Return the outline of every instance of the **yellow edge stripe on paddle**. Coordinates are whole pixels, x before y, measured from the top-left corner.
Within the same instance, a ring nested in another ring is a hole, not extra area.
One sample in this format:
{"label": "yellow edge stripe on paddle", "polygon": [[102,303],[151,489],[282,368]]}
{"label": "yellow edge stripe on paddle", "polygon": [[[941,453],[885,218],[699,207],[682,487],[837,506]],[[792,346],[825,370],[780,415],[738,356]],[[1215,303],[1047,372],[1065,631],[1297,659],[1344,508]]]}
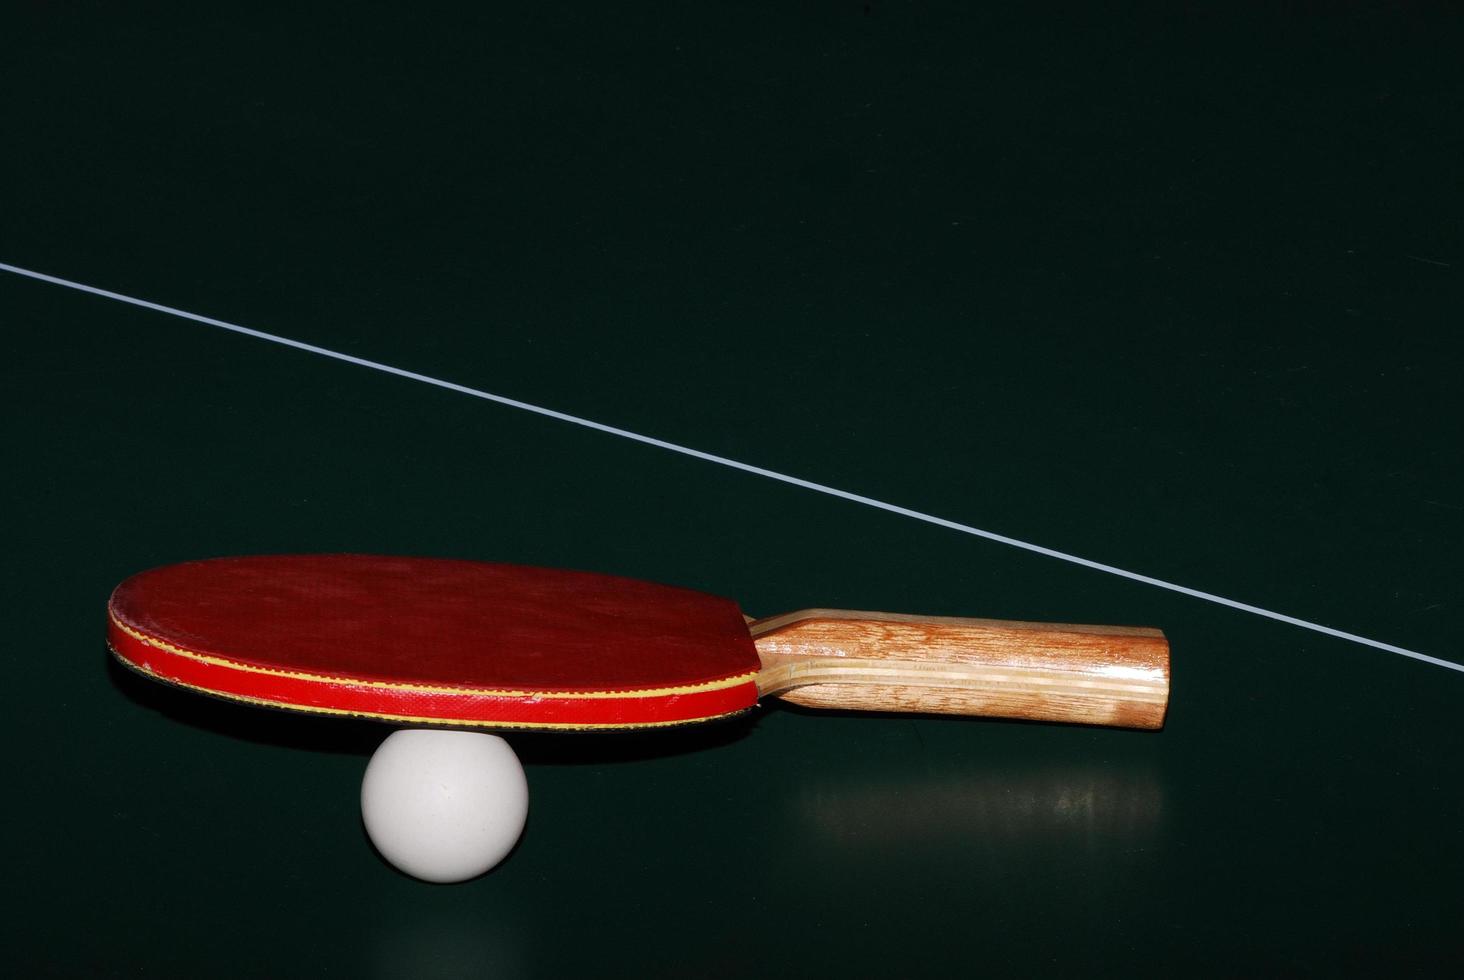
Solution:
{"label": "yellow edge stripe on paddle", "polygon": [[749,709],[740,709],[703,717],[666,721],[623,723],[500,722],[479,720],[387,714],[295,704],[213,690],[166,677],[148,668],[128,661],[129,667],[162,683],[237,702],[283,710],[298,714],[341,716],[366,720],[409,723],[431,726],[453,726],[524,730],[530,729],[567,731],[590,730],[623,730],[685,726],[734,717]]}
{"label": "yellow edge stripe on paddle", "polygon": [[757,671],[752,671],[726,678],[689,685],[616,691],[562,692],[533,690],[485,689],[377,681],[330,676],[250,665],[181,648],[144,633],[122,622],[109,611],[112,623],[121,631],[138,641],[167,653],[199,662],[243,672],[294,678],[334,686],[368,687],[377,689],[418,693],[473,695],[503,697],[582,699],[645,698],[698,693],[740,686],[756,678]]}

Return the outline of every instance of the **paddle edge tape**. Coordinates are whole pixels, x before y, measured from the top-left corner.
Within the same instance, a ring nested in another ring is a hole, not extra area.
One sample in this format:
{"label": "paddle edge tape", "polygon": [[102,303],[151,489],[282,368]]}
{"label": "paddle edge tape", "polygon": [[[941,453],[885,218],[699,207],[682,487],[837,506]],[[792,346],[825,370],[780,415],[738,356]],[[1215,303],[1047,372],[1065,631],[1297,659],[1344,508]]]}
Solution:
{"label": "paddle edge tape", "polygon": [[617,730],[674,726],[724,718],[753,708],[758,700],[754,671],[696,685],[616,691],[578,692],[485,689],[373,681],[264,668],[182,648],[123,623],[109,607],[107,644],[116,659],[139,673],[168,684],[238,702],[310,714],[355,717],[396,723],[532,730]]}

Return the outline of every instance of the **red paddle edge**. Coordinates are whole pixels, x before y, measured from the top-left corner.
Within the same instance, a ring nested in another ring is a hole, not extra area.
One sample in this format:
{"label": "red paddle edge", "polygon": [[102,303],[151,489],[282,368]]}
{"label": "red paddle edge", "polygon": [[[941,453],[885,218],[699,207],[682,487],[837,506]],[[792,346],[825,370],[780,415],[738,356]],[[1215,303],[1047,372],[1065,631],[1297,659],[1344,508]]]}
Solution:
{"label": "red paddle edge", "polygon": [[729,717],[755,707],[758,692],[754,672],[690,686],[589,693],[496,690],[369,681],[263,668],[180,647],[121,622],[109,603],[108,644],[115,657],[126,666],[165,683],[241,702],[312,714],[337,715],[422,725],[558,731],[634,729],[683,725]]}

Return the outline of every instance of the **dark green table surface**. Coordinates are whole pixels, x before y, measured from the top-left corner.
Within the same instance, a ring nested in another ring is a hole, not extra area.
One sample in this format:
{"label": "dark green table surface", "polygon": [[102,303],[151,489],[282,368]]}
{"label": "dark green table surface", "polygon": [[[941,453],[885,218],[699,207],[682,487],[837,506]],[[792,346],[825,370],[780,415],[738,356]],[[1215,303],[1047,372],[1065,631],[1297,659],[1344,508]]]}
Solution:
{"label": "dark green table surface", "polygon": [[[743,976],[1452,972],[1464,964],[1464,675],[589,430],[11,274],[0,274],[5,480],[6,959],[24,975]],[[879,2],[284,7],[13,4],[0,31],[0,260],[623,427],[1459,661],[1464,404],[1464,20],[1427,4],[1035,6]],[[811,605],[1163,627],[1175,650],[1170,723],[1158,734],[969,720],[830,715],[772,706],[722,728],[629,737],[514,737],[531,781],[531,818],[519,849],[488,877],[450,888],[409,881],[375,857],[358,823],[358,780],[381,729],[256,712],[154,687],[111,668],[101,637],[107,592],[128,573],[173,560],[238,553],[336,550],[459,556],[616,572],[728,594],[759,615]]]}

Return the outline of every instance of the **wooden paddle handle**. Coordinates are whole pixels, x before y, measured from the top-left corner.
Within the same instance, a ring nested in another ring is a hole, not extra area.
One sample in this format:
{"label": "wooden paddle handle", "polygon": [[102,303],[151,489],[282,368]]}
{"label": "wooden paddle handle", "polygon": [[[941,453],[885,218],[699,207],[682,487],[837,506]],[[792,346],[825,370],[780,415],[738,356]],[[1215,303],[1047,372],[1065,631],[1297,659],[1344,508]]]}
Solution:
{"label": "wooden paddle handle", "polygon": [[960,618],[929,618],[883,613],[812,609],[754,621],[748,624],[763,664],[757,679],[760,693],[809,707],[897,712],[940,713],[1156,729],[1163,725],[1169,694],[1169,651],[1165,636],[1156,629],[1010,622]]}

